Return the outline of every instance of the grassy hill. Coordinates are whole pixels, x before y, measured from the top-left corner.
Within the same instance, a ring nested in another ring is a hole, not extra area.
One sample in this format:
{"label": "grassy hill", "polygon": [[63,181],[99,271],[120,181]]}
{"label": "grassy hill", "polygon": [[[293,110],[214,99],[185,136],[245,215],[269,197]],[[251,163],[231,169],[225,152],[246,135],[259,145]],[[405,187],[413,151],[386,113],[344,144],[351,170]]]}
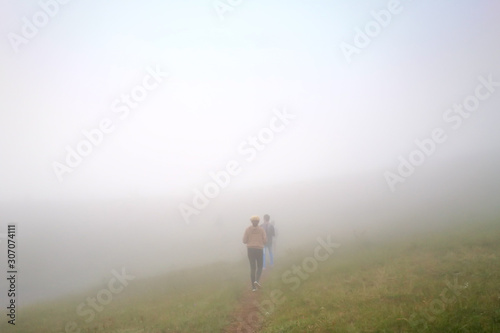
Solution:
{"label": "grassy hill", "polygon": [[[68,332],[94,333],[223,332],[230,325],[240,332],[251,332],[257,328],[265,332],[500,332],[500,225],[495,221],[491,223],[461,225],[446,230],[374,243],[360,240],[327,248],[328,235],[320,235],[320,239],[278,255],[276,268],[266,271],[262,289],[258,291],[255,309],[236,316],[234,312],[248,293],[248,267],[245,261],[234,264],[221,263],[174,272],[164,276],[130,281],[123,291],[112,295],[112,299],[106,298],[106,283],[84,293],[52,302],[35,305],[19,309],[15,329],[4,320],[0,324],[0,332],[18,332],[56,333]],[[91,308],[89,297],[106,301]],[[86,315],[78,314],[77,307],[85,303]]]}
{"label": "grassy hill", "polygon": [[[92,332],[121,333],[200,332],[218,332],[229,324],[231,312],[238,302],[243,286],[247,284],[248,274],[246,265],[242,262],[237,264],[219,263],[195,269],[188,269],[174,272],[165,276],[130,281],[121,293],[115,294],[110,302],[101,296],[105,303],[97,302],[96,309],[89,305],[89,298],[98,299],[99,292],[108,288],[107,283],[86,292],[56,301],[34,305],[18,310],[18,316],[15,328],[5,323],[0,323],[0,332],[10,332],[63,333],[75,332],[88,333]],[[85,306],[80,310],[81,315],[77,313],[78,306],[83,303]]]}
{"label": "grassy hill", "polygon": [[434,234],[425,234],[409,238],[399,239],[377,246],[366,243],[352,244],[340,247],[326,262],[318,264],[317,270],[310,273],[295,291],[283,284],[283,277],[287,270],[302,261],[289,258],[283,268],[276,270],[267,285],[269,289],[278,288],[283,290],[286,300],[267,317],[262,332],[480,332],[500,332],[500,226],[496,223],[462,226]]}

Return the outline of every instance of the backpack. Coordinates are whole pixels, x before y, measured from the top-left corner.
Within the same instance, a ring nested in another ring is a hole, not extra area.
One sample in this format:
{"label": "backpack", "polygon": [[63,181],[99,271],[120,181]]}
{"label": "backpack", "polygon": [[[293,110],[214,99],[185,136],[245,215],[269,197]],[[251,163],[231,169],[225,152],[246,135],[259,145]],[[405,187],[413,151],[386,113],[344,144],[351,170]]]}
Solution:
{"label": "backpack", "polygon": [[268,239],[268,241],[272,239],[275,235],[275,233],[274,226],[270,224],[266,224],[268,225],[263,225],[265,226],[264,229],[266,231],[266,235]]}

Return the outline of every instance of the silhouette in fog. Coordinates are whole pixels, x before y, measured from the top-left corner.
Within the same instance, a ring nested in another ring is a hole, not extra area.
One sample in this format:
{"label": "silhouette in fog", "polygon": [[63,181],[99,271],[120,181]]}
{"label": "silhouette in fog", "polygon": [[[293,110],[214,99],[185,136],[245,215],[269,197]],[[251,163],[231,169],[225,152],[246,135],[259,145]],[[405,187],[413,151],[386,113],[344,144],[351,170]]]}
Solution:
{"label": "silhouette in fog", "polygon": [[260,220],[259,216],[252,216],[250,219],[252,225],[247,228],[243,236],[243,243],[247,245],[248,257],[250,265],[250,274],[252,286],[252,291],[256,291],[256,286],[260,287],[259,281],[262,273],[263,257],[263,249],[267,241],[266,237],[266,233],[263,228],[258,225]]}
{"label": "silhouette in fog", "polygon": [[276,252],[276,245],[277,241],[278,231],[276,227],[276,224],[274,220],[272,220],[271,223],[274,229],[273,246],[273,254],[277,253]]}
{"label": "silhouette in fog", "polygon": [[265,216],[264,214],[264,223],[262,226],[266,233],[267,241],[264,247],[263,252],[263,269],[265,269],[266,263],[266,252],[270,260],[270,264],[271,268],[274,264],[273,251],[273,239],[275,235],[275,231],[274,226],[269,223],[270,217],[267,213]]}

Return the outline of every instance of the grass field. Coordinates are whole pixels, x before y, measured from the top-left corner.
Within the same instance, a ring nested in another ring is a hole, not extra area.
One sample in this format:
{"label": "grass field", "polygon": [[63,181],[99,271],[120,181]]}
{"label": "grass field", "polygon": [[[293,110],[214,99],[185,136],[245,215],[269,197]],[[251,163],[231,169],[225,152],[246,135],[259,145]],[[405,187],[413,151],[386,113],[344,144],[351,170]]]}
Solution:
{"label": "grass field", "polygon": [[[131,281],[122,293],[115,295],[109,304],[102,305],[102,311],[93,311],[95,317],[87,323],[91,316],[79,316],[76,311],[79,304],[86,303],[89,296],[95,298],[100,289],[96,288],[84,293],[57,301],[32,306],[18,310],[18,316],[15,328],[2,322],[0,326],[0,332],[18,332],[57,333],[76,332],[86,333],[95,332],[131,333],[188,332],[218,332],[229,323],[229,316],[239,300],[243,286],[247,284],[248,274],[246,265],[242,262],[236,265],[221,263],[195,269],[178,271],[161,277]],[[87,305],[86,310],[92,309]]]}
{"label": "grass field", "polygon": [[[295,290],[283,286],[283,274],[288,268],[277,270],[268,284],[268,288],[281,288],[285,293],[286,299],[265,321],[263,332],[483,332],[500,332],[500,228],[497,223],[484,225],[464,226],[436,234],[421,235],[411,238],[396,240],[382,246],[363,244],[342,246],[327,262],[319,264],[317,270]],[[287,266],[293,266],[298,260],[290,260]]]}
{"label": "grass field", "polygon": [[[263,332],[500,332],[500,225],[496,223],[464,225],[444,231],[374,243],[358,242],[343,244],[327,255],[327,250],[314,251],[320,246],[317,241],[280,254],[277,266],[267,273],[262,289],[257,292],[259,307],[241,318],[240,332],[250,332],[258,321]],[[175,272],[159,277],[132,281],[123,292],[118,294],[91,318],[78,315],[75,308],[90,296],[95,296],[99,288],[54,302],[19,309],[16,328],[2,320],[0,332],[83,332],[124,332],[148,333],[171,332],[220,332],[234,321],[234,312],[248,287],[248,264],[243,261],[236,264],[221,263]]]}

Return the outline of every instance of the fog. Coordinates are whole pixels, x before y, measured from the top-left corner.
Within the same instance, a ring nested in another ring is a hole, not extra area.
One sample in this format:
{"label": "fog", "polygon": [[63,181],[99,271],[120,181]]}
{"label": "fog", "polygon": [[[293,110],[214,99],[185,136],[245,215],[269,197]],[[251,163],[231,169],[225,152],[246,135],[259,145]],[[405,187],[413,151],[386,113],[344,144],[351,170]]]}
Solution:
{"label": "fog", "polygon": [[[211,203],[194,221],[187,225],[181,219],[177,208],[168,203],[180,201],[179,197],[155,197],[132,196],[120,199],[52,202],[32,202],[11,205],[3,210],[4,219],[17,223],[20,275],[20,301],[23,305],[71,294],[103,283],[113,269],[119,270],[123,267],[133,276],[146,277],[207,263],[225,261],[233,262],[247,258],[245,248],[241,241],[243,231],[249,224],[249,215],[269,213],[278,231],[276,257],[285,256],[290,249],[297,248],[321,235],[330,234],[341,244],[357,241],[360,233],[364,240],[376,245],[385,240],[452,226],[454,224],[483,222],[496,217],[500,213],[498,188],[500,181],[495,175],[500,163],[497,159],[494,164],[463,167],[454,170],[454,164],[416,176],[417,181],[395,195],[387,191],[385,182],[380,180],[378,173],[303,182],[282,183],[267,187],[250,187],[246,189],[228,190]],[[30,209],[23,209],[27,203]]]}
{"label": "fog", "polygon": [[[2,2],[0,14],[2,76],[0,127],[0,268],[6,272],[6,225],[17,224],[18,300],[22,306],[68,295],[102,283],[113,269],[125,268],[133,276],[146,277],[217,261],[236,261],[247,258],[242,236],[251,216],[270,214],[278,232],[276,257],[327,232],[343,243],[355,239],[358,232],[373,242],[464,223],[475,223],[497,217],[500,209],[500,144],[499,125],[500,85],[498,4],[494,1],[395,1],[361,1],[354,3],[319,1],[234,2],[230,9],[215,6],[218,1],[152,1],[147,4],[130,1],[74,1],[47,8],[36,1]],[[39,11],[48,12],[46,23],[30,23]],[[6,290],[6,281],[1,280],[0,291]]]}

